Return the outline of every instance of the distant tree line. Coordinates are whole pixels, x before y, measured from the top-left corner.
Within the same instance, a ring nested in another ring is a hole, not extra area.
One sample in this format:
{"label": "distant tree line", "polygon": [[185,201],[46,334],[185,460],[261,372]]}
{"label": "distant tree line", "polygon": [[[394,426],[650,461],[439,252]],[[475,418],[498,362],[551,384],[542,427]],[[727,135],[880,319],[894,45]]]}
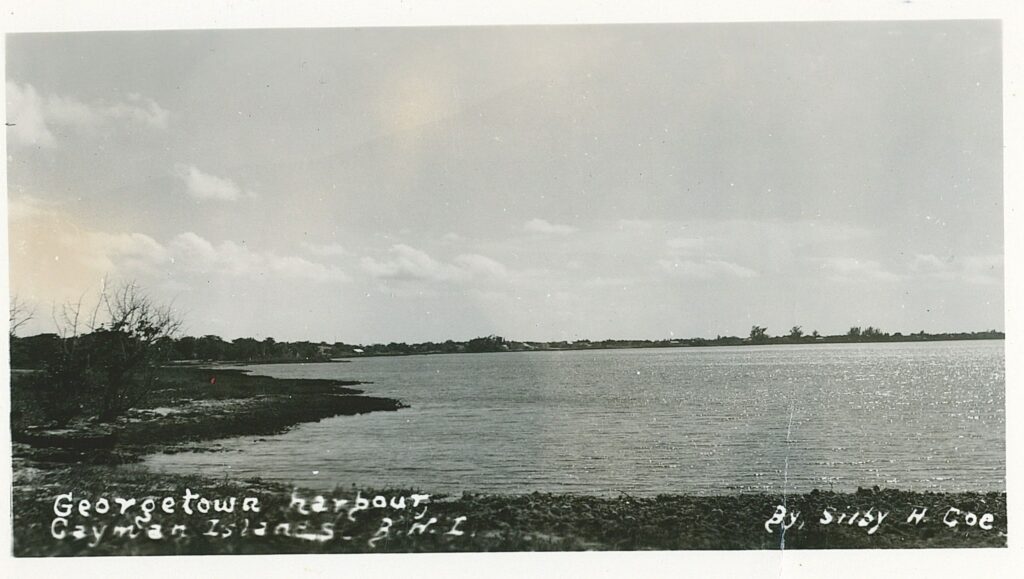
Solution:
{"label": "distant tree line", "polygon": [[[507,340],[499,336],[487,336],[464,341],[426,342],[409,344],[395,342],[366,345],[304,341],[288,342],[265,339],[243,338],[227,341],[216,335],[176,338],[165,336],[158,343],[160,351],[165,353],[168,361],[273,363],[292,362],[322,362],[334,359],[367,356],[500,352],[511,351],[603,349],[671,347],[728,346],[775,344],[935,341],[951,340],[1004,339],[1005,333],[994,330],[965,333],[887,333],[872,327],[863,328],[855,327],[845,334],[823,336],[815,331],[806,335],[797,326],[785,335],[770,336],[765,328],[755,326],[747,338],[719,335],[714,338],[698,338],[655,340],[586,340],[539,342]],[[11,341],[12,367],[29,369],[42,367],[61,346],[62,338],[54,332],[27,337],[12,336]]]}
{"label": "distant tree line", "polygon": [[755,325],[751,329],[749,336],[743,342],[749,344],[772,344],[884,342],[942,341],[959,340],[1005,339],[1005,333],[995,330],[974,332],[940,333],[927,333],[922,330],[917,333],[904,334],[900,332],[890,333],[872,326],[865,327],[853,326],[844,334],[822,336],[816,329],[807,335],[800,326],[793,326],[788,333],[776,336],[770,336],[766,328]]}
{"label": "distant tree line", "polygon": [[[795,326],[783,335],[770,335],[767,328],[754,325],[747,337],[719,335],[714,338],[687,338],[656,340],[589,340],[536,342],[509,340],[495,334],[463,341],[406,343],[395,342],[364,345],[340,342],[280,341],[270,338],[260,340],[249,337],[228,341],[216,335],[186,336],[160,335],[153,345],[165,361],[176,362],[231,362],[254,363],[322,362],[338,359],[366,356],[503,352],[670,347],[731,346],[779,344],[924,341],[986,339],[1004,339],[1005,333],[994,330],[979,332],[930,334],[923,332],[908,334],[886,332],[874,327],[852,327],[846,334],[822,335],[816,330],[806,334],[801,326]],[[11,336],[11,352],[12,368],[43,368],[65,341],[60,335],[51,333],[27,337]]]}

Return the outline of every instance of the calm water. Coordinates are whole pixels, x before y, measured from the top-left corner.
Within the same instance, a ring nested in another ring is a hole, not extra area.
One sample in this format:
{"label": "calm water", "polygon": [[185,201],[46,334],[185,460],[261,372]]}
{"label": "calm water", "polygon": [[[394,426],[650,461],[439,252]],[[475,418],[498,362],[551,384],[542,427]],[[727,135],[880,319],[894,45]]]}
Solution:
{"label": "calm water", "polygon": [[539,491],[650,495],[665,492],[705,494],[763,491],[847,490],[876,485],[912,490],[1005,490],[1004,342],[1000,341],[902,344],[867,344],[619,350],[367,358],[339,364],[253,366],[255,372],[275,376],[370,380],[366,393],[398,398],[412,406],[401,411],[332,418],[256,442],[252,437],[219,441],[224,452],[153,456],[146,463],[155,470],[276,479],[328,490],[338,484],[380,488],[386,485],[414,486],[435,493],[467,490],[504,493]]}

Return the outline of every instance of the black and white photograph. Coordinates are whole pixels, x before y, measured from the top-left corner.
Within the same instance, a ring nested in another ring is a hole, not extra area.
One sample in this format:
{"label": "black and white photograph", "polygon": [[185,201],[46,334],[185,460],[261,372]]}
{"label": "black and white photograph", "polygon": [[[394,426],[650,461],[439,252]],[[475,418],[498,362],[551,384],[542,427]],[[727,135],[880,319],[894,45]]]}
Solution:
{"label": "black and white photograph", "polygon": [[394,25],[222,26],[5,32],[6,180],[10,471],[10,553],[15,559],[173,556],[326,555],[341,568],[352,554],[598,552],[751,552],[1007,552],[1007,331],[1004,88],[1006,27],[999,17]]}

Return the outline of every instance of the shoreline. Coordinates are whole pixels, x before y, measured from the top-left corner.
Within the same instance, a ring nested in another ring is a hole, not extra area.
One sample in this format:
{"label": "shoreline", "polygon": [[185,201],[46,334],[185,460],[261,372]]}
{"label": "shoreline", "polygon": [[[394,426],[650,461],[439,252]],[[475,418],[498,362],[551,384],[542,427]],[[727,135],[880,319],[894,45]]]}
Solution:
{"label": "shoreline", "polygon": [[397,399],[363,395],[364,391],[354,388],[362,382],[316,379],[281,379],[251,374],[249,370],[211,366],[168,366],[160,369],[159,382],[143,403],[109,427],[80,422],[60,431],[33,428],[24,387],[12,375],[12,441],[21,445],[15,449],[14,456],[38,462],[108,464],[135,462],[144,454],[196,450],[187,446],[235,436],[266,436],[282,433],[300,424],[319,421],[331,417],[379,411],[395,411],[408,407]]}
{"label": "shoreline", "polygon": [[[551,494],[431,496],[417,489],[375,489],[338,487],[326,495],[256,479],[237,481],[80,465],[49,470],[45,487],[16,487],[13,497],[15,557],[159,555],[566,551],[846,549],[1006,548],[1006,493],[919,493],[888,489],[861,489],[853,493],[813,492],[796,495],[745,494],[714,496],[663,495],[646,498]],[[84,499],[91,505],[117,497],[158,504],[171,499],[177,510],[169,515],[156,508],[135,537],[114,535],[110,528],[130,527],[144,509],[101,517],[93,512],[87,518],[69,507]],[[260,512],[182,513],[182,500],[189,497],[219,503],[229,499],[258,501]],[[429,532],[416,533],[416,525],[433,525]],[[182,533],[170,539],[168,530],[177,525]],[[79,524],[83,530],[80,539],[72,534]],[[361,499],[366,508],[351,512]],[[152,537],[154,524],[163,537]],[[406,501],[396,510],[396,498]]]}
{"label": "shoreline", "polygon": [[[493,354],[511,354],[557,352],[636,350],[662,350],[677,349],[696,350],[716,348],[740,348],[806,346],[890,344],[953,342],[1004,341],[1005,337],[970,338],[964,337],[920,339],[911,338],[876,340],[830,340],[790,342],[786,341],[774,341],[762,343],[743,342],[739,343],[679,343],[675,344],[663,343],[650,343],[635,345],[617,345],[611,346],[593,345],[562,347],[543,347],[504,349],[481,351],[458,351],[454,352],[438,351],[406,352],[391,352],[348,354],[327,361],[309,360],[286,363],[318,363],[345,362],[363,358],[460,355]],[[277,363],[255,361],[241,363],[248,365],[260,365]]]}
{"label": "shoreline", "polygon": [[[240,369],[173,367],[161,369],[161,386],[121,424],[114,449],[35,449],[15,443],[13,489],[14,555],[19,556],[318,553],[627,550],[722,550],[777,549],[802,549],[1006,547],[1006,492],[932,493],[876,488],[848,492],[814,491],[797,494],[734,493],[714,496],[673,494],[645,497],[538,493],[513,495],[468,493],[455,497],[434,496],[424,503],[422,513],[394,508],[394,497],[424,496],[430,489],[378,489],[337,487],[325,502],[340,501],[390,504],[390,508],[369,508],[366,513],[307,512],[295,508],[296,495],[312,505],[319,494],[283,483],[255,479],[239,480],[157,473],[142,466],[119,466],[154,452],[203,451],[195,446],[222,437],[271,435],[326,417],[405,408],[399,400],[364,396],[352,381],[269,378]],[[216,513],[216,518],[159,513],[143,525],[129,515],[55,517],[55,498],[67,492],[96,506],[102,497],[156,499],[195,493],[216,499],[252,497],[263,506],[258,515],[250,512]],[[146,538],[147,523],[188,528],[189,536]],[[136,527],[141,536],[112,537],[105,534],[117,526]],[[248,534],[262,522],[286,533]],[[412,530],[434,518],[437,532],[417,533]],[[923,507],[930,514],[915,523],[907,517]],[[781,505],[788,510],[775,526],[770,523]],[[959,522],[952,528],[943,520],[943,512]],[[397,531],[380,531],[386,519]],[[91,546],[90,533],[104,537]],[[81,539],[72,536],[78,525],[82,525]]]}

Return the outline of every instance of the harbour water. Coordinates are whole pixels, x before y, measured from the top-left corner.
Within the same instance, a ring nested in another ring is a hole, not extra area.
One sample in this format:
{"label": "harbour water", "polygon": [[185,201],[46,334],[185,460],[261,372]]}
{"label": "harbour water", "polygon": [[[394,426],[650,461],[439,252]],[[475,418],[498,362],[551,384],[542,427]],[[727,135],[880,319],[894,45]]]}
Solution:
{"label": "harbour water", "polygon": [[1003,341],[849,344],[539,352],[359,358],[347,363],[251,366],[254,372],[276,377],[362,380],[367,394],[400,399],[411,407],[399,411],[337,417],[298,426],[281,436],[229,438],[210,444],[219,451],[148,456],[146,466],[157,471],[278,480],[325,491],[337,486],[418,488],[434,493],[487,492],[491,493],[560,492],[645,495],[668,493],[804,492],[814,489],[845,491],[874,485],[920,491],[1005,491],[1005,369]]}

